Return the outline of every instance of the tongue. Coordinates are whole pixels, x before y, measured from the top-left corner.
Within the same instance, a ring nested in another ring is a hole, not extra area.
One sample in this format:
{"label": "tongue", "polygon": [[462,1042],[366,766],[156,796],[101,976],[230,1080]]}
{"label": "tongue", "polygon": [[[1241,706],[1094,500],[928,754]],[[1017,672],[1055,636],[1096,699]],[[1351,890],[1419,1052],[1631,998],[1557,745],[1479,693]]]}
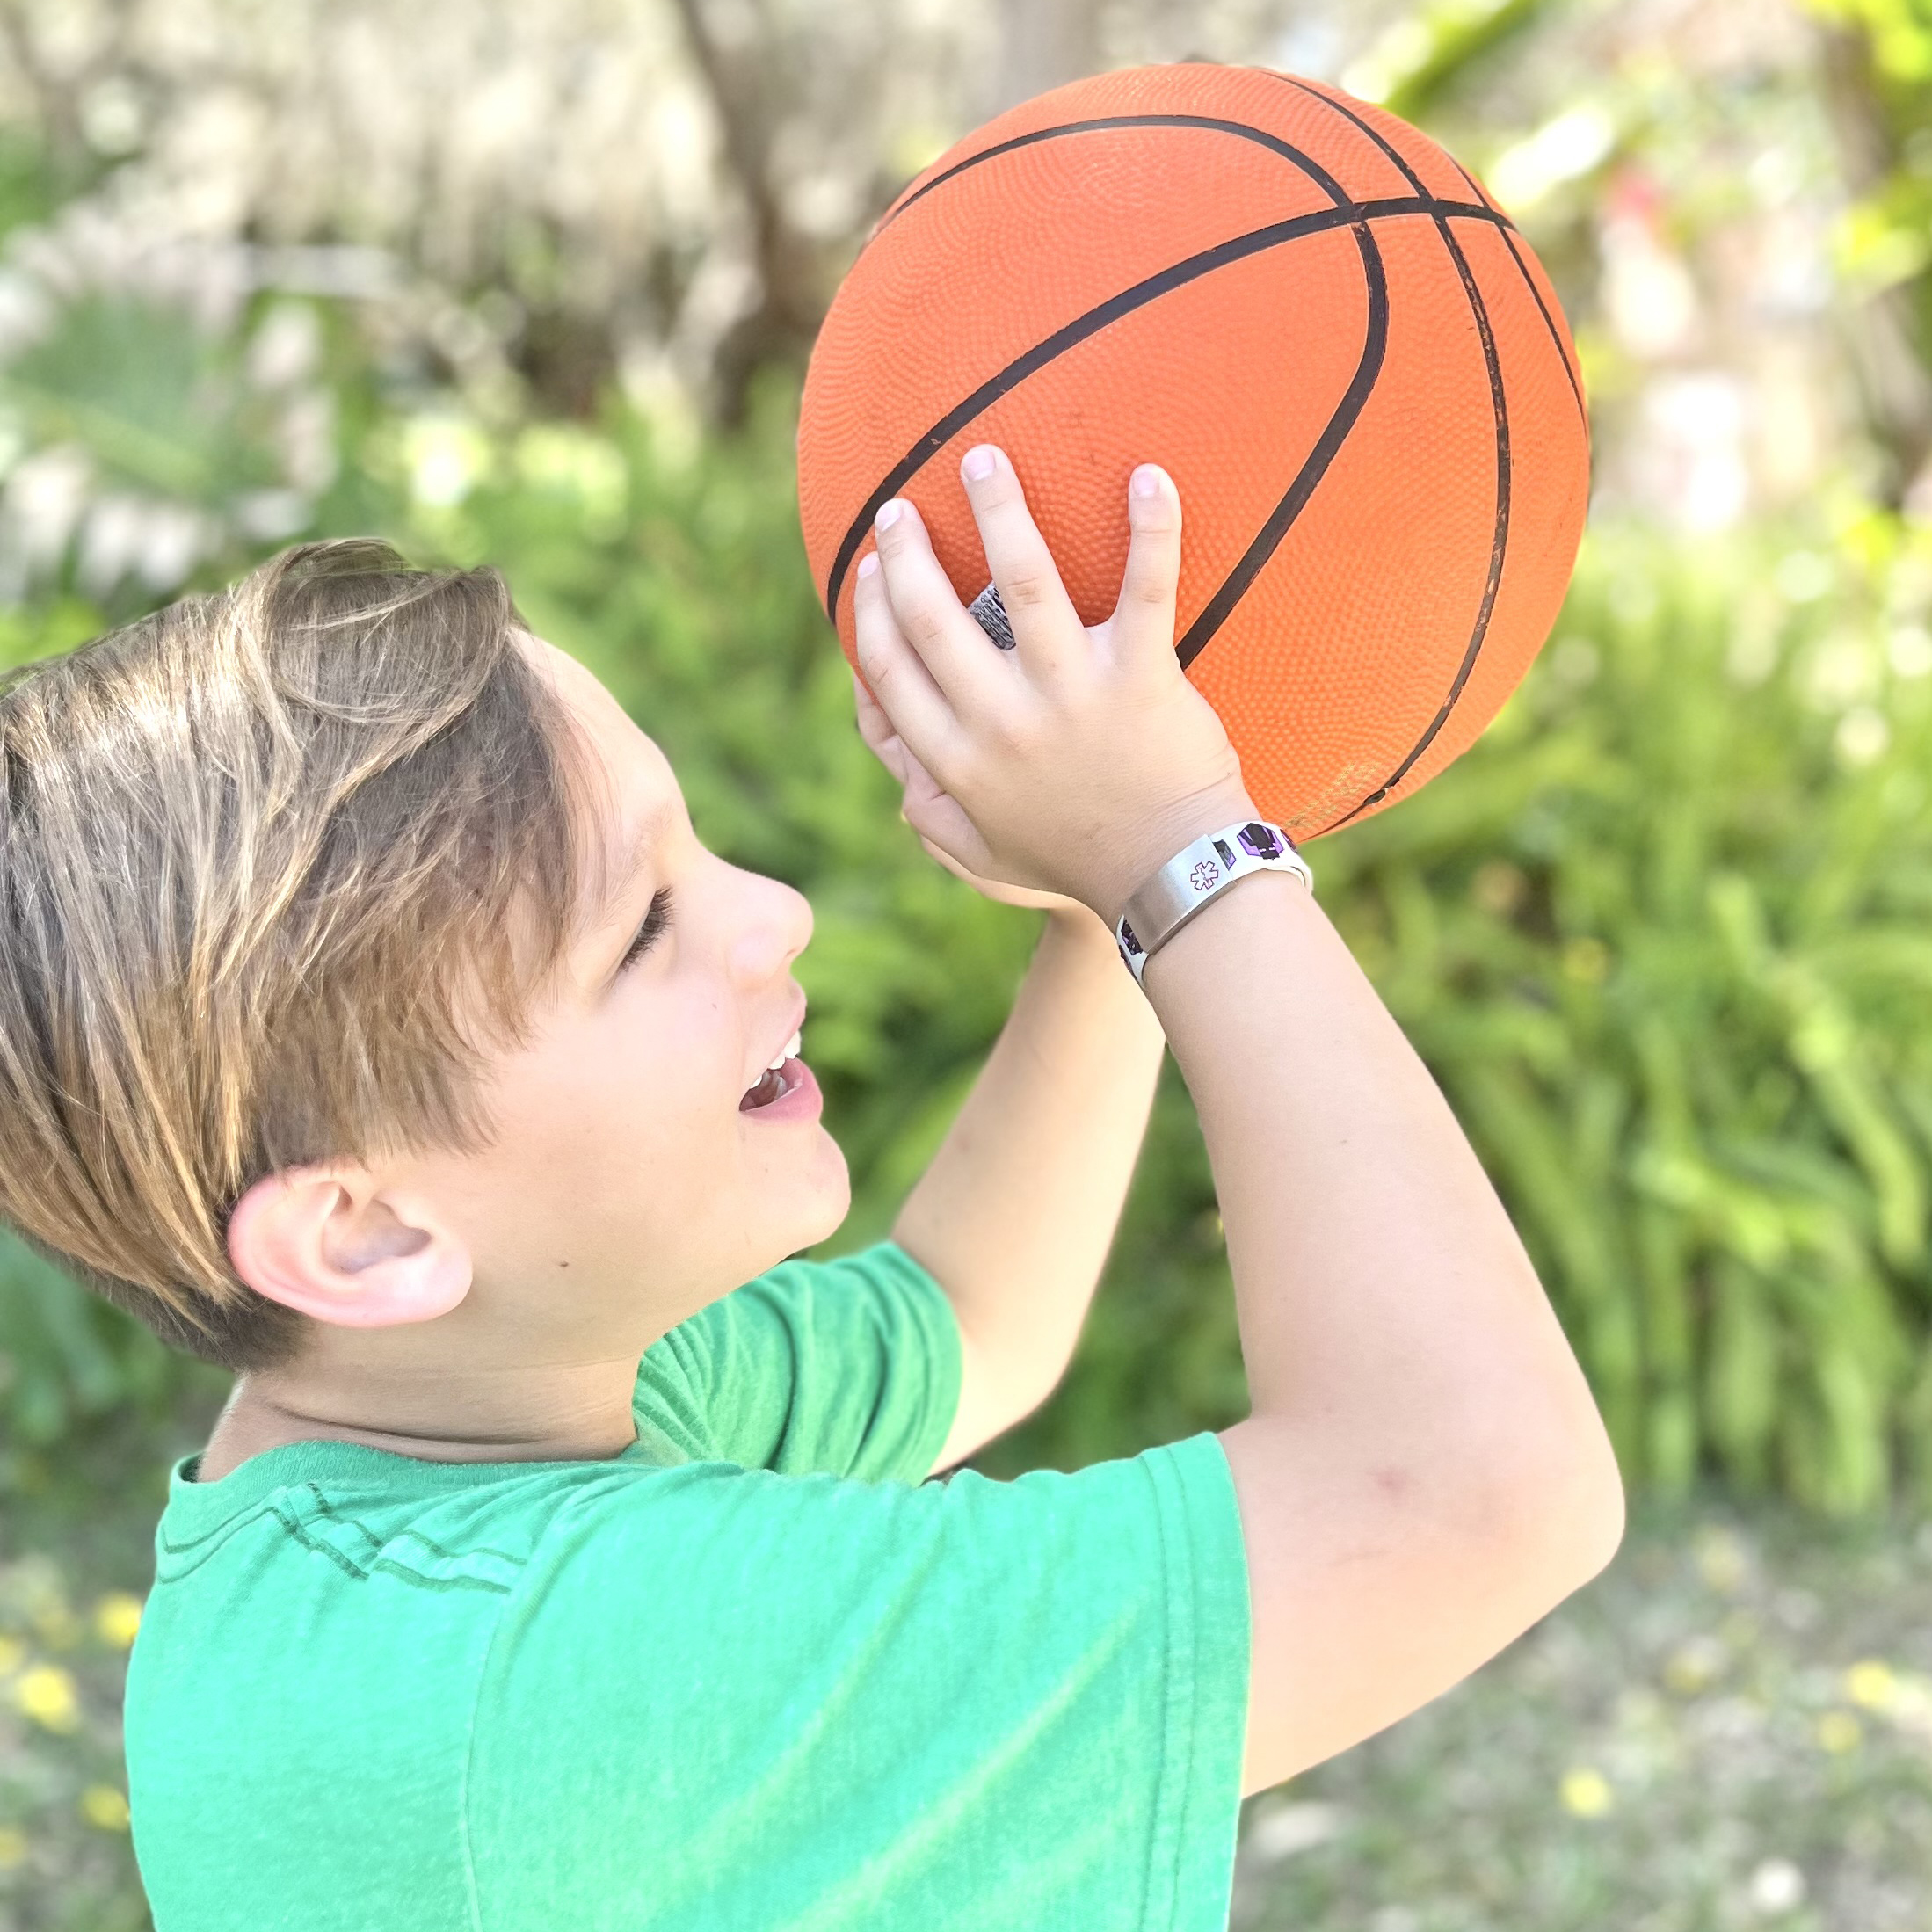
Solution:
{"label": "tongue", "polygon": [[767,1069],[758,1083],[741,1098],[739,1111],[750,1111],[771,1103],[782,1096],[785,1088],[781,1072]]}

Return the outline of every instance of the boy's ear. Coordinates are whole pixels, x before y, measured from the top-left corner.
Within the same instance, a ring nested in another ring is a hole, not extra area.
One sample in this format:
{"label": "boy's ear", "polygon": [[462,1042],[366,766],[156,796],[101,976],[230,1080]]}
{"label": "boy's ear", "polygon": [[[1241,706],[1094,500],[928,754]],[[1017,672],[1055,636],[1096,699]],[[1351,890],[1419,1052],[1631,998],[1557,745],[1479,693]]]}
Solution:
{"label": "boy's ear", "polygon": [[470,1288],[473,1265],[466,1246],[418,1195],[380,1186],[366,1170],[347,1164],[285,1170],[260,1180],[245,1193],[230,1216],[226,1241],[232,1266],[242,1280],[265,1296],[320,1321],[347,1326],[376,1327],[433,1319],[458,1305]]}

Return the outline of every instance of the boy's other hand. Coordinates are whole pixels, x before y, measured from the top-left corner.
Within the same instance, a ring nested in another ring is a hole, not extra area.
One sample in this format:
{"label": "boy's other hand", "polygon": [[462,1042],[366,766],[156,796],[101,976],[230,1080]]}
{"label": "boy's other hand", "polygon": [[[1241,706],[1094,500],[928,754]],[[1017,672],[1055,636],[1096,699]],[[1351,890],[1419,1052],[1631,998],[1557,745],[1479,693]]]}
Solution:
{"label": "boy's other hand", "polygon": [[1171,479],[1151,464],[1135,470],[1126,500],[1131,541],[1119,602],[1104,623],[1083,628],[1005,454],[984,444],[967,453],[961,469],[988,563],[1017,641],[1013,651],[998,650],[956,596],[913,505],[896,498],[876,518],[877,559],[861,560],[855,587],[859,672],[904,764],[905,816],[928,847],[972,879],[1074,898],[1112,926],[1126,897],[1154,868],[1200,832],[1256,814],[1221,720],[1181,671],[1173,646],[1180,548],[1180,505]]}
{"label": "boy's other hand", "polygon": [[[905,793],[900,817],[912,824],[915,806],[923,816],[941,797],[941,790],[897,735],[882,708],[854,672],[853,677],[858,726],[861,737]],[[1088,917],[1088,909],[1079,901],[1062,894],[987,880],[975,874],[920,832],[919,841],[930,856],[989,899],[1002,904]]]}

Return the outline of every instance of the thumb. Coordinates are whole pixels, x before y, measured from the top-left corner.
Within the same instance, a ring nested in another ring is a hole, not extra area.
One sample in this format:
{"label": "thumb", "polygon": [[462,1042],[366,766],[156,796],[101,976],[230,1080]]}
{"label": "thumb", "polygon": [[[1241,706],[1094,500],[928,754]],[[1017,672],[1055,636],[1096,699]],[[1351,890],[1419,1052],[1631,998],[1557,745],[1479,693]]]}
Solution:
{"label": "thumb", "polygon": [[1118,656],[1129,661],[1157,648],[1173,651],[1181,538],[1181,511],[1178,492],[1171,478],[1158,465],[1144,464],[1136,468],[1129,481],[1128,501],[1130,541],[1121,592],[1109,628]]}

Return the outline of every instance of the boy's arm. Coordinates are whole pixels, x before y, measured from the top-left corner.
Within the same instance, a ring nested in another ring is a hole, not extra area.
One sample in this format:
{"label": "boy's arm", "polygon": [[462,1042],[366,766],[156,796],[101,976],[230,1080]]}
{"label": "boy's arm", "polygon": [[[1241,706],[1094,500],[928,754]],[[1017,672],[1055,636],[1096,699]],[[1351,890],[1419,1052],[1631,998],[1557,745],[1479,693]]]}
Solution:
{"label": "boy's arm", "polygon": [[[1442,1093],[1314,899],[1298,882],[1274,872],[1220,895],[1146,960],[1144,986],[1198,1110],[1222,1208],[1253,1414],[1219,1434],[1246,1549],[1252,1626],[1243,1793],[1276,1783],[1392,1722],[1465,1676],[1604,1565],[1622,1536],[1623,1497],[1616,1464],[1590,1392],[1522,1245]],[[1173,644],[1181,542],[1172,481],[1149,465],[1133,473],[1122,600],[1103,626],[1084,628],[1005,457],[988,447],[962,463],[987,562],[1019,640],[1014,653],[988,653],[910,505],[895,502],[877,524],[880,563],[858,580],[858,656],[865,679],[938,789],[908,822],[975,875],[1071,894],[1110,923],[1142,879],[1201,833],[1256,814],[1220,721],[1180,666]],[[1073,842],[1057,831],[1075,815],[1105,834]]]}
{"label": "boy's arm", "polygon": [[1160,1024],[1121,960],[1110,931],[1084,906],[1053,911],[1006,1027],[944,1143],[897,1216],[890,1237],[941,1284],[961,1326],[963,1371],[960,1408],[933,1470],[947,1469],[1041,1405],[1064,1372],[1108,1255],[1149,1116],[1165,1044]]}

